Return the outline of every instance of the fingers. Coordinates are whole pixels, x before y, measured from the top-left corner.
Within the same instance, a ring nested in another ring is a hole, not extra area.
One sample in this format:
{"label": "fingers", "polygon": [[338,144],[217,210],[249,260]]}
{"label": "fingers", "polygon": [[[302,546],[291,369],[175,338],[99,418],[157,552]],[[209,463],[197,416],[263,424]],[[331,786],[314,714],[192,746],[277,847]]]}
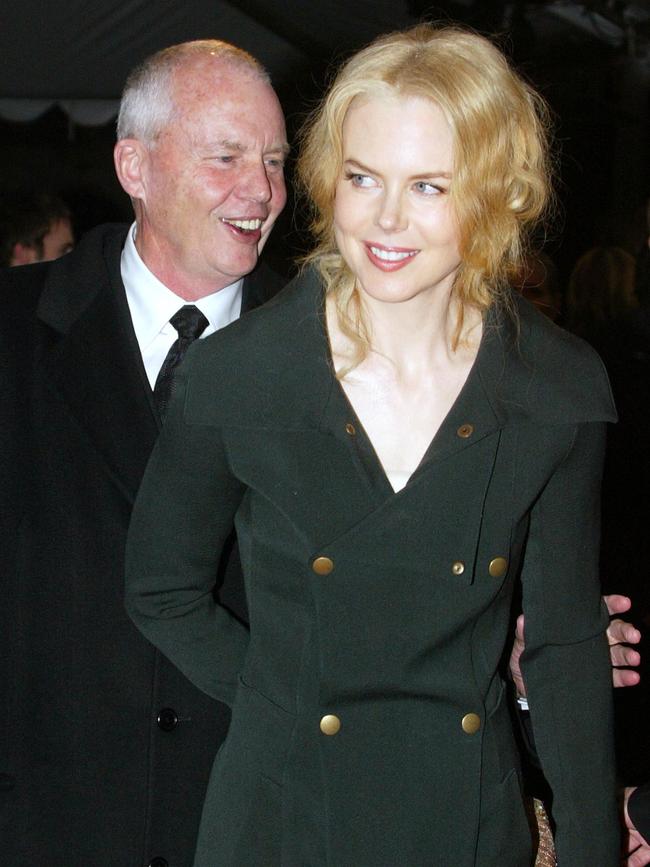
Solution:
{"label": "fingers", "polygon": [[640,676],[638,672],[628,669],[620,669],[614,668],[612,671],[612,680],[614,688],[621,688],[635,686],[640,682]]}
{"label": "fingers", "polygon": [[630,666],[635,667],[639,665],[641,657],[638,651],[626,645],[618,644],[610,646],[610,658],[613,666]]}
{"label": "fingers", "polygon": [[627,611],[631,608],[632,603],[629,597],[619,594],[612,594],[603,597],[610,616],[623,613]]}
{"label": "fingers", "polygon": [[[640,679],[638,672],[624,668],[626,666],[638,667],[641,660],[640,653],[628,645],[638,643],[641,639],[641,633],[631,624],[624,621],[619,618],[615,618],[611,621],[607,631],[607,636],[610,647],[610,655],[612,666],[612,679],[614,687],[618,688],[638,685]],[[610,604],[612,599],[620,599],[630,602],[627,597],[611,597],[605,597],[610,611]]]}
{"label": "fingers", "polygon": [[610,622],[607,632],[608,640],[610,645],[622,643],[635,644],[639,643],[641,639],[641,633],[632,624],[617,618]]}
{"label": "fingers", "polygon": [[517,618],[516,623],[516,627],[515,636],[516,640],[523,642],[524,640],[524,632],[525,622],[524,615],[520,614]]}
{"label": "fingers", "polygon": [[646,865],[650,864],[650,847],[646,845],[643,845],[635,851],[628,858],[626,862],[626,867],[646,867]]}

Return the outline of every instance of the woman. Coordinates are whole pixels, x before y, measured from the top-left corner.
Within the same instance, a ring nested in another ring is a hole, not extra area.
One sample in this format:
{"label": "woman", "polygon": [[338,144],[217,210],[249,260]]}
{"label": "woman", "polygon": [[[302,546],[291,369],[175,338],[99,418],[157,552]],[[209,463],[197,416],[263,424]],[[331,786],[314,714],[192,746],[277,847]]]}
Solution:
{"label": "woman", "polygon": [[[522,660],[539,754],[554,794],[558,858],[562,867],[614,867],[619,853],[611,744],[610,676],[597,577],[598,491],[606,421],[615,419],[607,382],[593,350],[558,329],[504,288],[521,255],[526,231],[545,209],[548,175],[541,103],[488,41],[461,31],[423,26],[380,39],[345,64],[305,134],[299,172],[315,206],[314,228],[318,243],[306,271],[269,305],[195,347],[187,361],[135,508],[127,560],[127,606],[136,623],[199,687],[234,707],[230,732],[213,767],[198,843],[196,865],[331,865],[335,867],[523,867],[534,860],[502,670],[514,593],[521,584],[528,642]],[[248,588],[250,630],[212,601],[214,569],[234,519]]]}

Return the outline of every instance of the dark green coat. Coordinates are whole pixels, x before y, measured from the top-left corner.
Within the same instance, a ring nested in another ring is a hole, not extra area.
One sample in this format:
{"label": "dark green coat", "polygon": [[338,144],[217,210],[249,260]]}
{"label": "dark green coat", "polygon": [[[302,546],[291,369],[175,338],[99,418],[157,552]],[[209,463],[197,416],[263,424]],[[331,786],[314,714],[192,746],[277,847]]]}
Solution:
{"label": "dark green coat", "polygon": [[[312,273],[289,285],[275,301],[192,349],[135,507],[127,553],[127,605],[136,623],[200,688],[234,706],[230,733],[215,763],[204,810],[196,862],[201,867],[470,867],[522,867],[531,863],[531,844],[520,793],[519,768],[500,668],[507,645],[513,591],[521,580],[528,642],[524,664],[539,755],[553,791],[561,867],[616,867],[618,847],[612,752],[610,672],[597,577],[599,484],[606,424],[616,418],[602,365],[587,345],[562,332],[521,301],[518,329],[505,317],[490,313],[477,359],[459,396],[406,488],[394,494],[333,372],[324,328],[322,288]],[[214,565],[235,519],[249,602],[250,632],[211,599]],[[322,732],[324,716],[337,716],[341,727],[334,735]]]}

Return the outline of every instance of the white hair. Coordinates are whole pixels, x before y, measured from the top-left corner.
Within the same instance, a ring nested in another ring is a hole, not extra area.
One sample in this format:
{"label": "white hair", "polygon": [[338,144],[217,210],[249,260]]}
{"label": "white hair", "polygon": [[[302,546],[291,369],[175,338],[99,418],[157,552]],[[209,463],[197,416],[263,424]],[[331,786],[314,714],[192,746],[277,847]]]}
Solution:
{"label": "white hair", "polygon": [[172,119],[175,108],[171,84],[173,72],[184,64],[204,55],[208,55],[225,60],[228,64],[249,70],[259,79],[270,84],[270,76],[263,66],[249,53],[220,39],[190,41],[165,48],[148,57],[129,74],[122,95],[117,122],[117,139],[136,138],[149,145],[154,143],[161,131]]}

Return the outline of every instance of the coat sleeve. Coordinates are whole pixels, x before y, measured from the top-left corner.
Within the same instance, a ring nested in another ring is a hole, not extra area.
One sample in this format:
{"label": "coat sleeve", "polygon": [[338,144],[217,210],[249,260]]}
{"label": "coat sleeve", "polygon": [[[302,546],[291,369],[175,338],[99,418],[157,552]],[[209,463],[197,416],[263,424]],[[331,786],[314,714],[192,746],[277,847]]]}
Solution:
{"label": "coat sleeve", "polygon": [[577,425],[569,451],[545,487],[532,512],[522,574],[524,612],[526,617],[526,649],[520,662],[527,686],[535,743],[542,767],[553,792],[552,812],[557,825],[556,846],[559,867],[615,867],[619,862],[619,839],[614,758],[611,672],[605,630],[608,622],[600,598],[598,574],[600,481],[605,442],[605,424],[592,422]]}
{"label": "coat sleeve", "polygon": [[186,397],[191,381],[190,356],[176,376],[174,393],[162,432],[151,456],[135,505],[128,535],[126,555],[126,606],[129,614],[142,633],[172,661],[194,684],[209,695],[228,704],[232,702],[248,644],[248,628],[215,601],[215,578],[223,546],[232,529],[234,516],[245,492],[245,487],[230,473],[219,426],[193,420],[186,409]]}

